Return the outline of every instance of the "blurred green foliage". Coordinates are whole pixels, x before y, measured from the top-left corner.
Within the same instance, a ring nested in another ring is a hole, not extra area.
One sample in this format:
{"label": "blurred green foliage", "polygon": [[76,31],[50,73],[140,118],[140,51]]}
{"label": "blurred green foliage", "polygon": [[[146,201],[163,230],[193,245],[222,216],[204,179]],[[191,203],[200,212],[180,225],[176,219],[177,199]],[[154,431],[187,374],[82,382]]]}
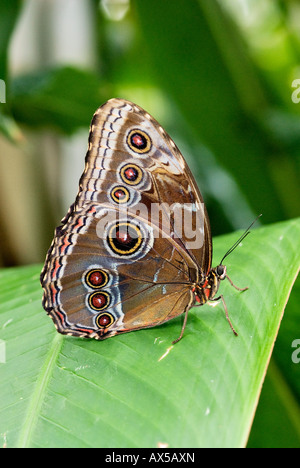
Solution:
{"label": "blurred green foliage", "polygon": [[[111,97],[125,97],[147,109],[166,129],[181,148],[197,179],[206,201],[214,235],[245,226],[259,213],[263,213],[262,222],[268,223],[300,216],[300,105],[292,101],[293,81],[300,77],[300,38],[299,29],[300,9],[297,0],[248,0],[234,1],[200,0],[161,2],[154,0],[131,0],[128,12],[123,16],[120,6],[125,11],[125,3],[120,2],[110,14],[104,14],[97,0],[89,0],[94,24],[96,63],[84,70],[64,64],[22,72],[17,75],[10,74],[8,49],[11,36],[27,2],[12,0],[2,2],[0,8],[0,78],[5,79],[7,88],[6,104],[0,104],[0,126],[3,136],[19,147],[23,144],[26,131],[37,132],[42,128],[69,135],[88,125],[93,113],[98,106]],[[275,351],[276,371],[267,387],[270,393],[273,384],[284,380],[293,409],[300,402],[299,367],[291,362],[288,350],[299,329],[299,286],[291,299]],[[43,190],[38,194],[41,211],[27,222],[34,224],[39,217],[38,237],[43,238],[43,247],[48,245],[52,235],[55,220],[59,222],[61,194],[58,190],[53,197],[46,189],[47,172],[42,167],[38,173]],[[18,264],[18,256],[7,229],[7,212],[12,212],[9,193],[3,201],[5,208],[0,212],[1,252],[4,264]],[[264,439],[267,430],[259,431],[259,414],[265,410],[260,408],[249,443],[256,446],[280,445],[278,437]],[[279,418],[276,408],[282,413],[286,405],[284,400],[282,405],[275,404],[263,417],[263,421],[274,429]],[[291,421],[288,410],[284,419],[292,423],[285,429],[294,435],[288,438],[295,446],[300,440],[300,429]],[[42,261],[42,247],[38,258]],[[290,322],[294,325],[287,331]]]}

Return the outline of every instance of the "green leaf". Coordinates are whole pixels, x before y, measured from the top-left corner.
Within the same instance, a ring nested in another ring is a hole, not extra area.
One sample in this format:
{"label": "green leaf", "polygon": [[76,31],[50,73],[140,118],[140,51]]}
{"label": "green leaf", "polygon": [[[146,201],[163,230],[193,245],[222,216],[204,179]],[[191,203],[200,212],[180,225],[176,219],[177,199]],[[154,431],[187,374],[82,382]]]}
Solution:
{"label": "green leaf", "polygon": [[39,71],[31,74],[19,76],[12,81],[11,89],[12,95],[12,101],[11,105],[13,114],[16,120],[27,125],[38,127],[49,126],[57,129],[64,133],[71,133],[81,126],[86,126],[94,112],[104,100],[101,94],[99,77],[94,73],[77,69],[73,67],[64,67],[43,71]]}
{"label": "green leaf", "polygon": [[11,0],[9,1],[1,2],[0,28],[0,79],[6,79],[7,69],[7,54],[9,42],[18,17],[19,13],[21,9],[22,2],[19,0]]}
{"label": "green leaf", "polygon": [[[239,287],[249,286],[249,290],[239,294],[226,280],[221,285],[231,319],[239,334],[236,338],[228,327],[221,303],[214,307],[207,305],[191,310],[183,340],[171,347],[172,340],[178,336],[181,326],[181,317],[156,328],[129,333],[100,342],[62,336],[56,332],[50,319],[42,310],[39,277],[40,266],[32,266],[1,271],[1,307],[0,320],[2,359],[0,366],[0,428],[1,446],[17,447],[156,447],[161,443],[174,447],[240,447],[246,444],[266,370],[285,306],[300,265],[300,219],[255,229],[227,260],[227,273]],[[239,232],[214,239],[215,265],[235,240]]]}
{"label": "green leaf", "polygon": [[4,115],[8,106],[4,103],[8,101],[8,97],[10,84],[7,69],[8,46],[20,12],[22,4],[21,0],[9,0],[11,1],[1,2],[0,13],[0,81],[4,80],[0,84],[0,132],[2,133],[12,141],[20,141],[22,137],[21,133],[17,127],[17,125],[11,118]]}
{"label": "green leaf", "polygon": [[[248,443],[248,448],[299,448],[300,444],[300,407],[299,403],[292,392],[292,387],[288,385],[288,381],[284,375],[284,369],[280,369],[272,358],[264,384],[261,397]],[[297,368],[298,364],[294,364],[295,368],[294,372],[295,376],[299,381],[299,372]],[[291,357],[292,353],[291,346],[289,346],[290,350],[289,360],[291,361]]]}
{"label": "green leaf", "polygon": [[0,132],[7,137],[10,141],[14,143],[18,143],[22,142],[23,138],[24,138],[22,133],[16,122],[10,116],[6,115],[5,115],[0,112]]}
{"label": "green leaf", "polygon": [[287,448],[300,447],[300,363],[294,358],[294,352],[298,358],[297,342],[300,338],[299,329],[300,276],[298,277],[293,287],[292,293],[286,308],[285,315],[278,336],[264,385],[248,443],[248,447],[266,447]]}

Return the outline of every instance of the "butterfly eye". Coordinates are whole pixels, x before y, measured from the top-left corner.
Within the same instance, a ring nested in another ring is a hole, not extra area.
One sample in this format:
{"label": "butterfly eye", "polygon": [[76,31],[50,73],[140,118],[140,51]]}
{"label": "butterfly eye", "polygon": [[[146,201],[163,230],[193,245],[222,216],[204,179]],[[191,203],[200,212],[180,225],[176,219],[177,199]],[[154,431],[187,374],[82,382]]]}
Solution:
{"label": "butterfly eye", "polygon": [[152,143],[150,138],[149,135],[145,132],[141,130],[137,129],[132,129],[129,133],[127,137],[127,143],[130,149],[135,152],[137,153],[144,154],[149,152],[152,146]]}
{"label": "butterfly eye", "polygon": [[97,289],[104,286],[108,283],[109,277],[107,273],[103,270],[99,269],[93,269],[89,271],[88,271],[85,276],[85,281],[86,285],[94,289]]}
{"label": "butterfly eye", "polygon": [[141,246],[143,238],[141,231],[138,226],[132,223],[128,222],[118,222],[111,227],[108,233],[107,240],[110,247],[113,251],[119,255],[128,255],[132,254],[138,250]]}
{"label": "butterfly eye", "polygon": [[126,164],[126,165],[122,167],[120,171],[120,175],[121,177],[124,182],[130,185],[138,185],[141,181],[143,176],[143,172],[141,168],[138,166],[134,164]]}
{"label": "butterfly eye", "polygon": [[97,292],[92,294],[88,297],[88,301],[90,308],[96,311],[102,310],[108,307],[110,303],[110,296],[107,292],[101,291],[102,292]]}
{"label": "butterfly eye", "polygon": [[96,319],[96,323],[99,328],[107,328],[113,324],[115,320],[115,318],[109,313],[102,313],[98,315]]}
{"label": "butterfly eye", "polygon": [[127,188],[120,186],[116,186],[118,187],[114,187],[111,192],[111,197],[113,200],[115,202],[119,204],[123,204],[128,202],[130,198],[130,194]]}
{"label": "butterfly eye", "polygon": [[221,280],[225,278],[226,274],[226,267],[223,265],[218,265],[216,271],[217,275]]}

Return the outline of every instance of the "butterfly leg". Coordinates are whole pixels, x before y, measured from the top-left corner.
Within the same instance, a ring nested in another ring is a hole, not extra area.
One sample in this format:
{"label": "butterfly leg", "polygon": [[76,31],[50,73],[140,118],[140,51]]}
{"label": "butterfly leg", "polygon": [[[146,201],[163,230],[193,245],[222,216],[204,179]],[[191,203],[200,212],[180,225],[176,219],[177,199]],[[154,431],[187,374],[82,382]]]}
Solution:
{"label": "butterfly leg", "polygon": [[[234,328],[229,317],[227,306],[224,299],[223,295],[221,295],[216,298],[210,300],[215,301],[217,301],[221,299],[222,301],[225,312],[226,318],[229,324],[231,329],[236,337],[238,334]],[[246,289],[248,289],[247,287]]]}
{"label": "butterfly leg", "polygon": [[183,323],[182,327],[181,332],[178,338],[172,342],[173,345],[180,341],[184,333],[185,327],[187,322],[188,312],[189,309],[187,308],[185,312],[184,322]]}
{"label": "butterfly leg", "polygon": [[248,287],[242,288],[237,287],[227,275],[226,276],[226,277],[232,286],[239,291],[244,291],[249,289]]}

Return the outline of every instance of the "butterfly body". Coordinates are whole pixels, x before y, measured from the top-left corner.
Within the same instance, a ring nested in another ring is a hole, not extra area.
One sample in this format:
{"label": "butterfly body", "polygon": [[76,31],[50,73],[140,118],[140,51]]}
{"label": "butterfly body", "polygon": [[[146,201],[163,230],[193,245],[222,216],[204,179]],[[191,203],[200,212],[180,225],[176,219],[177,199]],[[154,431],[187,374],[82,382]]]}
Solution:
{"label": "butterfly body", "polygon": [[76,336],[104,339],[117,334],[159,325],[188,311],[194,304],[203,304],[215,297],[220,281],[226,277],[226,270],[223,265],[211,270],[212,245],[209,221],[200,191],[185,161],[176,145],[158,123],[145,111],[131,102],[113,98],[97,110],[91,123],[85,168],[80,180],[78,194],[74,203],[56,231],[41,276],[41,283],[44,290],[43,306],[54,322],[59,332]]}

